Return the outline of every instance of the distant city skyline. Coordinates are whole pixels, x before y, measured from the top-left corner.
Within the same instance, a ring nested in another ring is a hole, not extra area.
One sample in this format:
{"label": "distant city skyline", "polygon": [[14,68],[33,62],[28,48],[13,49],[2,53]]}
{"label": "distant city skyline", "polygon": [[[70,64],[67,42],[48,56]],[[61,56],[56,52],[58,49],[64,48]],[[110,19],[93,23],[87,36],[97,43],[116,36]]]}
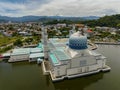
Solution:
{"label": "distant city skyline", "polygon": [[17,17],[30,15],[41,16],[56,16],[54,15],[63,16],[81,16],[79,17],[86,16],[101,16],[108,15],[119,14],[120,12],[119,4],[120,6],[120,0],[0,0],[0,15],[4,16],[8,16]]}

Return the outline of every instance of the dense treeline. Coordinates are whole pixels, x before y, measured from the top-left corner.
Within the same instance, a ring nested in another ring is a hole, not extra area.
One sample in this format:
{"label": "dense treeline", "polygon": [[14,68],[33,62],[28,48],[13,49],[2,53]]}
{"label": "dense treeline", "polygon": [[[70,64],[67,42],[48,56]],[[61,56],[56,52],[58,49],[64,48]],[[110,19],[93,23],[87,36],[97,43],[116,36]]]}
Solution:
{"label": "dense treeline", "polygon": [[69,24],[75,23],[74,22],[70,20],[64,20],[66,19],[62,20],[54,20],[43,23],[49,25],[60,23],[64,23]]}
{"label": "dense treeline", "polygon": [[119,27],[120,29],[120,14],[116,14],[118,15],[105,16],[100,18],[101,19],[95,20],[83,21],[80,23],[87,24],[89,26],[93,26],[91,27],[98,26],[102,26],[115,27]]}
{"label": "dense treeline", "polygon": [[80,23],[93,27],[98,26],[102,26],[115,27],[119,27],[120,29],[120,14],[115,14],[117,15],[105,16],[100,18],[96,20],[81,20],[77,21],[67,20],[61,20],[57,21],[59,20],[55,20],[45,23],[46,24],[51,24],[64,23],[69,24],[76,23]]}

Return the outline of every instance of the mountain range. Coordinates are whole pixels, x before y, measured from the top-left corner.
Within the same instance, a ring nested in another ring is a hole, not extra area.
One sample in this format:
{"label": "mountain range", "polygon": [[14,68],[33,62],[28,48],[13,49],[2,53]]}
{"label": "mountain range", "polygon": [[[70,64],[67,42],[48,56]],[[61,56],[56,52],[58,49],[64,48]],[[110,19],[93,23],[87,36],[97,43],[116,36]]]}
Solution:
{"label": "mountain range", "polygon": [[13,22],[24,22],[37,21],[43,21],[56,20],[70,20],[74,21],[83,20],[95,20],[101,18],[96,16],[80,17],[72,17],[58,16],[30,16],[16,17],[2,16],[0,16],[0,22],[6,22],[10,21]]}

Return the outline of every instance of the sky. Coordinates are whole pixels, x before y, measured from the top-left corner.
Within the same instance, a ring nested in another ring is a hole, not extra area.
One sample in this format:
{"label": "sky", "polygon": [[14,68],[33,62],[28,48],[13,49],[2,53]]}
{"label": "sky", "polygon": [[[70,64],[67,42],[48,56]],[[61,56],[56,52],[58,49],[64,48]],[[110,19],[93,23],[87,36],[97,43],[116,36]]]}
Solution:
{"label": "sky", "polygon": [[120,0],[0,0],[0,15],[5,16],[18,17],[30,15],[41,16],[52,16],[56,15],[63,16],[74,16],[78,17],[89,16],[103,16],[107,15],[120,14]]}

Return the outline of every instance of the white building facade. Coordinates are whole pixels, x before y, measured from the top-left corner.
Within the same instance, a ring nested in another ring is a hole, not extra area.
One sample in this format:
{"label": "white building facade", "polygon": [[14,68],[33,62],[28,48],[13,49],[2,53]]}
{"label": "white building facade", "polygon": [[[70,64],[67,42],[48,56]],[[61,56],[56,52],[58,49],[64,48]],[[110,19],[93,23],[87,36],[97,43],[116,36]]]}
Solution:
{"label": "white building facade", "polygon": [[49,70],[46,70],[45,62],[43,62],[43,71],[48,73],[50,74],[53,81],[57,81],[62,80],[65,78],[73,78],[86,75],[97,73],[101,71],[106,71],[110,70],[110,67],[106,65],[106,57],[92,50],[89,50],[88,48],[87,41],[87,37],[83,35],[80,31],[79,31],[72,34],[69,39],[49,39],[48,46],[50,50],[48,53]]}

